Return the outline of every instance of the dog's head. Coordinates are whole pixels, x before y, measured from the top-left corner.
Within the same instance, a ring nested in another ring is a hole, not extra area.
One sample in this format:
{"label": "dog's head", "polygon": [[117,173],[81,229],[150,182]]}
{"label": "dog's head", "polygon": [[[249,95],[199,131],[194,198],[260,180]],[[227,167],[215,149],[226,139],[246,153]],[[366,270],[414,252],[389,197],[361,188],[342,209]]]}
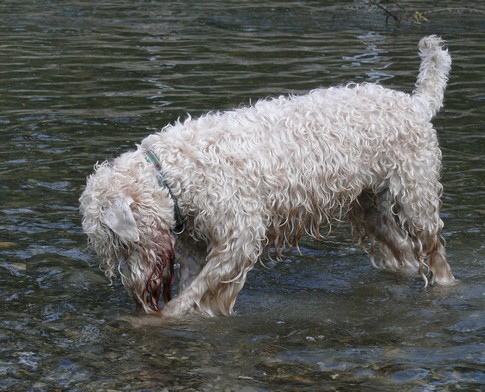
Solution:
{"label": "dog's head", "polygon": [[89,243],[102,260],[100,266],[108,278],[112,279],[118,270],[125,287],[137,306],[142,308],[148,313],[159,311],[158,303],[161,294],[165,303],[171,299],[171,293],[174,277],[174,239],[172,233],[174,225],[174,203],[167,190],[158,186],[154,170],[139,152],[130,152],[122,155],[112,163],[105,162],[95,166],[95,172],[88,178],[86,187],[80,198],[80,207],[83,229],[88,236]]}

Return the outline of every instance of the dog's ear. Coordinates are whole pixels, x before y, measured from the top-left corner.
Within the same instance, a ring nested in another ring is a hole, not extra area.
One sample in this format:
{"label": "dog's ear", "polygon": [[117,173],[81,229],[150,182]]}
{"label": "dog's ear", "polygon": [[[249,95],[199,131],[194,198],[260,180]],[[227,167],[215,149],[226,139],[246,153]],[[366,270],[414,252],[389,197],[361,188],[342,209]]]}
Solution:
{"label": "dog's ear", "polygon": [[134,199],[127,197],[116,197],[108,207],[105,212],[103,218],[104,223],[124,241],[127,242],[135,242],[139,240],[139,234],[137,228],[136,222],[131,209],[130,206]]}

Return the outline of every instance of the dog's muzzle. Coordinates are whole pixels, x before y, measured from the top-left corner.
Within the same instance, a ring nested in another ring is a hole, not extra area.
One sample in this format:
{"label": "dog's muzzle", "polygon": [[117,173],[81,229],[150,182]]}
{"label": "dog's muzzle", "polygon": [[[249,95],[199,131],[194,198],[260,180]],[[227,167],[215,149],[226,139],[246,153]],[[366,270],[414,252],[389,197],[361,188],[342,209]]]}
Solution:
{"label": "dog's muzzle", "polygon": [[166,304],[172,299],[172,291],[174,280],[174,257],[161,263],[157,264],[148,280],[146,284],[145,291],[143,297],[145,302],[144,306],[146,310],[157,312],[160,310],[159,305],[160,295],[162,295],[163,302]]}
{"label": "dog's muzzle", "polygon": [[140,291],[137,296],[143,303],[140,304],[147,313],[152,313],[160,311],[159,303],[161,295],[164,304],[168,303],[172,297],[172,290],[175,278],[174,270],[175,254],[170,236],[159,236],[149,259],[151,262],[147,263],[151,269],[146,275],[146,282],[138,286]]}

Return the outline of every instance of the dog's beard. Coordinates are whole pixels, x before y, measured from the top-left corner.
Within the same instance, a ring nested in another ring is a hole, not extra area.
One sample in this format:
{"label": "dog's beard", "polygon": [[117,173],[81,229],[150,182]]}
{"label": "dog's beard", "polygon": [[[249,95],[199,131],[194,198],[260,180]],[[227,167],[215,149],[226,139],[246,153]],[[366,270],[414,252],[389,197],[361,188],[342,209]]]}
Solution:
{"label": "dog's beard", "polygon": [[155,236],[146,243],[139,243],[135,244],[133,251],[126,254],[124,258],[124,271],[120,271],[122,276],[122,281],[138,308],[142,309],[148,313],[154,313],[160,311],[159,302],[161,297],[165,304],[171,300],[172,296],[172,290],[175,277],[174,270],[175,254],[173,246],[173,238],[169,233],[159,232]]}
{"label": "dog's beard", "polygon": [[143,298],[147,298],[147,303],[144,304],[149,306],[155,311],[159,311],[159,307],[158,305],[161,293],[164,304],[168,303],[172,297],[172,289],[174,281],[174,251],[170,240],[157,244],[156,261],[151,274],[148,278],[145,289],[146,294]]}

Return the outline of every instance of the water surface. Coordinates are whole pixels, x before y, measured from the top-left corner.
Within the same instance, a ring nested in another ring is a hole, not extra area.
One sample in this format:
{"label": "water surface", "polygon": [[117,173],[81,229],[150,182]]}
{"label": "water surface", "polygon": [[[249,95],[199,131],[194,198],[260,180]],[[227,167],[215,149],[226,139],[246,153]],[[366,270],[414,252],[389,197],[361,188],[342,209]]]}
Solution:
{"label": "water surface", "polygon": [[[422,2],[406,2],[407,11],[392,9],[405,17],[399,25],[359,2],[302,1],[271,1],[252,4],[232,0],[222,1],[6,1],[0,4],[0,292],[0,389],[11,391],[91,390],[286,391],[479,391],[485,383],[485,233],[484,226],[485,142],[483,134],[485,90],[485,10],[481,1],[442,1],[438,8]],[[379,83],[409,92],[413,89],[418,67],[417,43],[422,36],[434,33],[445,37],[454,60],[444,108],[434,121],[443,150],[443,181],[445,190],[442,210],[449,260],[460,284],[450,288],[424,288],[421,279],[373,270],[366,255],[351,241],[346,223],[321,242],[304,241],[300,253],[290,250],[280,263],[267,260],[251,272],[233,317],[191,320],[157,327],[133,314],[132,304],[118,281],[109,287],[81,231],[77,200],[94,163],[115,157],[151,133],[189,113],[196,116],[209,110],[227,109],[265,97],[304,92],[319,86],[337,85],[351,81]],[[416,11],[423,12],[429,21],[414,25],[409,18]]]}

